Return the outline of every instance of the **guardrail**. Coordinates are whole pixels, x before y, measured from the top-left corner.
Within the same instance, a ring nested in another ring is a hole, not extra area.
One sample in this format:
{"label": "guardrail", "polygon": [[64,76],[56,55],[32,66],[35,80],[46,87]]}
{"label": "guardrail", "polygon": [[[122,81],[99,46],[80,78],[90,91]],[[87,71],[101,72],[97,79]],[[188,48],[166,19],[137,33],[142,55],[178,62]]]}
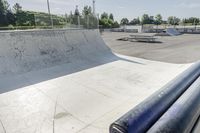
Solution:
{"label": "guardrail", "polygon": [[[110,133],[143,133],[147,132],[152,133],[182,133],[182,131],[188,131],[192,129],[200,114],[200,62],[197,62],[188,69],[151,96],[117,120],[111,124],[110,129]],[[174,128],[177,126],[181,126],[183,119],[185,123],[179,128]],[[186,105],[182,106],[177,105],[183,105],[183,102],[186,102]],[[183,116],[189,114],[188,118]],[[173,113],[177,114],[176,117]],[[181,112],[179,115],[179,111]]]}

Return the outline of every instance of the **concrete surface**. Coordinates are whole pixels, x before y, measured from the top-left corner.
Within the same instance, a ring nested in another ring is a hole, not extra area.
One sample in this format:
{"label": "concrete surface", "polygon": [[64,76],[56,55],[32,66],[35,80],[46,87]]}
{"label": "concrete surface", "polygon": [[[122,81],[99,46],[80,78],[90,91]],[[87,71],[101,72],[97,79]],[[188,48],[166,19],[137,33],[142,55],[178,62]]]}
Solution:
{"label": "concrete surface", "polygon": [[[134,33],[119,33],[105,32],[101,35],[106,43],[113,51],[114,52],[125,55],[141,58],[145,59],[158,61],[172,63],[178,63],[182,64],[187,63],[191,63],[200,60],[200,34],[188,34],[177,36],[170,36],[158,37],[158,41],[160,41],[161,42],[153,43],[132,42],[126,41],[118,41],[117,39],[124,37],[129,37],[129,35],[134,35]],[[144,34],[147,35],[154,35],[152,34]]]}
{"label": "concrete surface", "polygon": [[[13,32],[5,33],[4,39],[1,35],[0,46],[6,49],[0,51],[1,58],[0,81],[0,119],[2,124],[0,124],[0,133],[5,129],[7,133],[54,133],[70,133],[108,133],[108,129],[110,124],[142,101],[180,73],[190,66],[190,64],[174,64],[151,61],[137,58],[113,54],[105,44],[96,30],[74,30],[62,31],[43,30],[45,31]],[[15,39],[15,41],[10,42],[11,39]],[[72,46],[71,50],[66,50]],[[18,52],[24,50],[24,53]],[[7,68],[5,72],[3,68]],[[41,50],[45,52],[38,51]]]}

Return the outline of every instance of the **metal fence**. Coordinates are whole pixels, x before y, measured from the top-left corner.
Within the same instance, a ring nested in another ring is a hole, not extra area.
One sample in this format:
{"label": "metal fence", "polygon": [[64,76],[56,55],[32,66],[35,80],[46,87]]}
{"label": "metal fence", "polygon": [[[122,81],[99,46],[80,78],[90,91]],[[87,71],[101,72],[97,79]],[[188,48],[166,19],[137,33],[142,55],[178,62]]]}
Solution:
{"label": "metal fence", "polygon": [[[83,14],[81,10],[77,16],[76,12],[66,12],[66,15],[63,11],[62,14],[64,15],[59,15],[50,11],[55,9],[55,7],[54,7],[51,9],[49,5],[48,0],[47,1],[48,5],[42,5],[41,9],[42,8],[46,10],[48,9],[49,12],[34,11],[30,11],[24,10],[23,9],[17,12],[13,12],[13,21],[15,22],[9,23],[9,22],[5,25],[1,25],[0,23],[0,30],[15,30],[20,29],[18,30],[33,29],[56,29],[60,28],[71,29],[95,29],[99,28],[99,21],[97,15],[93,14],[95,13],[91,11],[86,15]],[[45,4],[46,0],[43,0],[44,4]],[[51,3],[50,3],[50,4],[54,5]]]}

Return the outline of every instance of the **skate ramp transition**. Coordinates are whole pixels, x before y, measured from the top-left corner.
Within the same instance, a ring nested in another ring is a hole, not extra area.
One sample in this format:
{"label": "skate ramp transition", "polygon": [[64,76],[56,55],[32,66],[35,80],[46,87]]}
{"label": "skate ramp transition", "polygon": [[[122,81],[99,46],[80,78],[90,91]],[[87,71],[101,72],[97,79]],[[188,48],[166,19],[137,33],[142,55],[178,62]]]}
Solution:
{"label": "skate ramp transition", "polygon": [[[20,31],[16,31],[0,32],[0,65],[0,94],[8,91],[17,89],[28,85],[37,83],[51,79],[74,73],[105,64],[119,60],[123,60],[128,62],[141,64],[138,62],[119,57],[112,53],[110,49],[105,44],[102,38],[101,38],[99,30],[80,30],[74,29],[70,30],[40,30]],[[27,77],[31,77],[30,81],[24,81]],[[50,70],[55,68],[58,70]],[[39,75],[35,73],[41,73]],[[33,76],[33,71],[35,75]]]}
{"label": "skate ramp transition", "polygon": [[19,75],[20,74],[29,72],[67,63],[72,66],[69,66],[75,68],[78,66],[83,68],[82,69],[99,65],[117,59],[111,52],[109,48],[105,45],[103,41],[100,37],[98,30],[39,30],[35,31],[24,31],[4,32],[0,32],[0,48],[1,46],[0,53],[0,77]]}

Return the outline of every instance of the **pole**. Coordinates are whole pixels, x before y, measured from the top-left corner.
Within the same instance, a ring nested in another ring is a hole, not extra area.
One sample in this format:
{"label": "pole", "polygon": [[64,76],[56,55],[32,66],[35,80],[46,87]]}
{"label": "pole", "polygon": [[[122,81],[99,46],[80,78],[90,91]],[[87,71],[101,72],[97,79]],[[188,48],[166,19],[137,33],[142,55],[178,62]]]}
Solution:
{"label": "pole", "polygon": [[97,27],[99,30],[99,14],[97,14]]}
{"label": "pole", "polygon": [[87,29],[89,29],[89,17],[90,16],[86,15],[87,19]]}
{"label": "pole", "polygon": [[175,27],[175,17],[174,15],[173,19],[174,29]]}
{"label": "pole", "polygon": [[77,16],[78,22],[78,27],[80,30],[80,16]]}
{"label": "pole", "polygon": [[197,27],[196,20],[195,18],[194,20],[195,30],[195,32],[197,28],[195,27]]}
{"label": "pole", "polygon": [[35,28],[37,27],[36,24],[37,26],[36,21],[35,13],[34,15],[33,13],[34,17]]}
{"label": "pole", "polygon": [[49,15],[49,19],[51,23],[51,27],[53,30],[53,21],[51,13],[50,8],[49,0],[47,0],[48,11]]}
{"label": "pole", "polygon": [[183,22],[184,30],[184,34],[186,32],[185,27],[186,19],[184,18]]}
{"label": "pole", "polygon": [[95,17],[95,0],[93,0],[93,14]]}

